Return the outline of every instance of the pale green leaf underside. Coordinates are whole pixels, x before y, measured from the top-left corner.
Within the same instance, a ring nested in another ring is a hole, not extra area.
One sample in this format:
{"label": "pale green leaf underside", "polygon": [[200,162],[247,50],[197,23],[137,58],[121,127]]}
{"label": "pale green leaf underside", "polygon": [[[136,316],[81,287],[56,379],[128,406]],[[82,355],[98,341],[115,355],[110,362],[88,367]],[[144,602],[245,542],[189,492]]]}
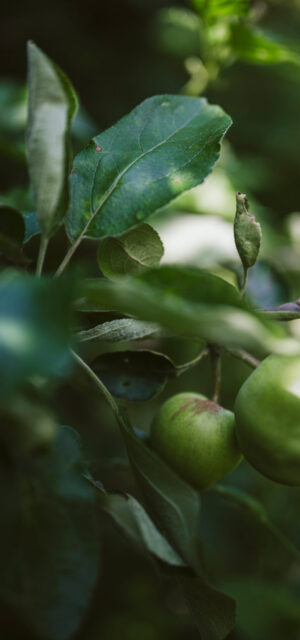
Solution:
{"label": "pale green leaf underside", "polygon": [[62,221],[68,205],[68,178],[70,154],[70,132],[71,124],[77,108],[77,101],[73,88],[64,73],[31,41],[28,45],[28,78],[29,92],[27,138],[27,152],[30,178],[34,189],[38,217],[44,235],[50,237]]}
{"label": "pale green leaf underside", "polygon": [[138,273],[142,271],[146,268],[154,265],[159,262],[163,255],[164,249],[162,242],[157,232],[149,224],[142,224],[116,237],[110,237],[104,238],[99,242],[98,259],[98,264],[102,272],[106,277],[111,278],[119,277],[123,275]]}
{"label": "pale green leaf underside", "polygon": [[113,126],[91,140],[87,148],[76,156],[71,179],[71,201],[66,220],[67,233],[73,243],[80,236],[95,237],[120,234],[144,220],[156,210],[184,191],[201,183],[211,170],[219,155],[219,143],[232,121],[220,107],[207,104],[206,99],[167,95],[162,95],[147,99]]}
{"label": "pale green leaf underside", "polygon": [[117,493],[106,493],[102,498],[103,508],[110,516],[125,535],[129,539],[144,551],[149,552],[168,564],[176,566],[185,566],[185,563],[160,532],[148,515],[142,506],[133,496]]}

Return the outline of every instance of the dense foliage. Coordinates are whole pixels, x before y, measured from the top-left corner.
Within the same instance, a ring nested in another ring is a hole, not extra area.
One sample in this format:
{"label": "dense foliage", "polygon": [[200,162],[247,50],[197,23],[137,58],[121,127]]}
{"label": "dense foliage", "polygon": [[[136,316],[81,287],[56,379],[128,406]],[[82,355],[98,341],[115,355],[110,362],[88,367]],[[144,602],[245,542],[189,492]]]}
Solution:
{"label": "dense foliage", "polygon": [[[193,0],[188,8],[179,5],[158,10],[151,24],[151,36],[160,54],[188,72],[183,87],[148,97],[99,134],[79,103],[69,78],[33,41],[28,43],[28,93],[4,83],[0,86],[2,153],[10,163],[17,144],[19,162],[27,162],[30,185],[18,185],[0,195],[0,306],[1,438],[0,442],[1,542],[0,629],[6,639],[29,638],[56,640],[103,638],[113,640],[122,634],[125,640],[175,638],[258,640],[297,639],[299,630],[299,473],[300,461],[299,404],[299,214],[288,215],[285,230],[271,223],[271,209],[257,201],[263,182],[273,179],[260,157],[242,160],[226,136],[232,124],[229,100],[223,100],[221,79],[239,64],[280,65],[299,80],[300,54],[292,41],[279,39],[260,28],[260,9],[244,0]],[[172,412],[156,418],[157,443],[149,435],[152,421],[166,398],[171,398]],[[197,471],[197,453],[209,461],[208,482]],[[204,91],[228,106],[228,112],[201,96]],[[221,431],[230,424],[230,444]],[[182,436],[182,426],[189,431],[190,444]],[[237,123],[232,142],[240,137]],[[193,472],[184,469],[190,462]]]}

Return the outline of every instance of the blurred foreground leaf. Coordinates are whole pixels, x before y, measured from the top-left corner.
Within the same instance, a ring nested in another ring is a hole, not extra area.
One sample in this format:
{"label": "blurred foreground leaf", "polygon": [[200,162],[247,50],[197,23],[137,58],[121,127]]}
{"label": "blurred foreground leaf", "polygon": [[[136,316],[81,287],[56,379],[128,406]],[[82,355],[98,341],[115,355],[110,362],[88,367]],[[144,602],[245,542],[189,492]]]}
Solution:
{"label": "blurred foreground leaf", "polygon": [[95,516],[95,492],[82,475],[78,437],[75,431],[67,427],[62,427],[53,449],[48,454],[27,460],[23,467],[12,469],[1,466],[1,546],[0,555],[1,577],[0,592],[2,600],[13,607],[39,637],[51,640],[67,640],[73,636],[82,620],[91,597],[98,571],[98,535]]}
{"label": "blurred foreground leaf", "polygon": [[221,345],[242,346],[250,350],[257,349],[268,351],[292,352],[299,351],[299,343],[288,337],[284,329],[273,322],[267,322],[255,312],[247,302],[243,301],[235,288],[220,278],[198,268],[175,266],[163,266],[150,269],[141,275],[124,278],[119,282],[109,282],[98,279],[87,280],[82,284],[81,295],[77,305],[80,310],[97,309],[98,303],[101,310],[106,308],[121,313],[133,315],[142,320],[156,322],[176,334],[204,339]]}
{"label": "blurred foreground leaf", "polygon": [[9,270],[1,275],[0,284],[0,393],[5,393],[13,387],[23,382],[31,376],[36,375],[56,377],[64,374],[68,371],[70,362],[69,350],[71,326],[71,308],[73,293],[72,283],[69,278],[58,281],[47,279],[38,280],[31,276],[24,276]]}

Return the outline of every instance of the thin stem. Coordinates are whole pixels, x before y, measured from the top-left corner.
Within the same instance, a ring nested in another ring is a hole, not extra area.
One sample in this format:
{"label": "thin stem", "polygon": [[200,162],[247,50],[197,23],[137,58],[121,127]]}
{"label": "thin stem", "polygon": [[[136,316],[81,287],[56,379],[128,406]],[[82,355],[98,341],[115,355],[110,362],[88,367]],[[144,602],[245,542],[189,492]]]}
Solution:
{"label": "thin stem", "polygon": [[39,251],[36,268],[36,276],[39,277],[41,276],[43,269],[44,262],[48,245],[50,239],[43,235],[42,234],[40,241]]}
{"label": "thin stem", "polygon": [[176,367],[177,375],[180,375],[184,373],[190,369],[195,366],[201,361],[204,356],[208,355],[209,351],[209,347],[205,347],[194,359],[188,362],[181,365],[177,365]]}
{"label": "thin stem", "polygon": [[269,519],[268,515],[265,510],[264,506],[251,496],[249,496],[238,489],[234,487],[226,487],[222,485],[217,485],[210,490],[220,495],[224,498],[245,509],[262,525],[268,529],[268,530],[286,550],[287,552],[299,562],[300,560],[300,552],[290,539],[271,521]]}
{"label": "thin stem", "polygon": [[73,357],[81,368],[84,369],[87,374],[93,381],[100,390],[101,393],[109,405],[118,423],[122,429],[127,428],[127,426],[121,414],[118,406],[115,400],[106,387],[94,372],[84,360],[75,352],[72,349],[71,352]]}
{"label": "thin stem", "polygon": [[242,285],[240,289],[240,293],[242,297],[244,296],[246,289],[248,277],[248,268],[244,266],[243,267],[243,281]]}
{"label": "thin stem", "polygon": [[300,310],[290,311],[267,309],[263,309],[265,310],[259,310],[259,315],[266,318],[267,319],[272,319],[284,321],[289,321],[293,320],[300,319]]}
{"label": "thin stem", "polygon": [[260,363],[260,361],[246,351],[242,349],[234,348],[224,347],[224,350],[232,356],[242,361],[254,369],[258,367]]}
{"label": "thin stem", "polygon": [[83,239],[83,232],[77,239],[74,244],[72,244],[66,254],[61,263],[57,269],[54,275],[56,277],[60,276],[63,272],[68,264],[74,253]]}
{"label": "thin stem", "polygon": [[214,385],[214,389],[212,401],[218,403],[220,398],[221,384],[221,360],[220,351],[218,347],[211,345],[210,348],[210,352],[212,365]]}

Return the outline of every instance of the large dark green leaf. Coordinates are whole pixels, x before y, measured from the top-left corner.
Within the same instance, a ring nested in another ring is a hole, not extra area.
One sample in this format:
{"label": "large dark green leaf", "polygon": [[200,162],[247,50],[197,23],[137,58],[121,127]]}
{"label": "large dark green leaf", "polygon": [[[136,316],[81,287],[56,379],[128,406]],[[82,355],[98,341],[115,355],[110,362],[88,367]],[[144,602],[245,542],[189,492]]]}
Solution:
{"label": "large dark green leaf", "polygon": [[176,376],[176,368],[170,359],[163,354],[148,350],[128,350],[122,351],[105,353],[99,356],[91,363],[91,367],[99,377],[108,389],[112,395],[120,399],[130,401],[145,401],[150,399],[162,391],[168,379]]}
{"label": "large dark green leaf", "polygon": [[1,466],[1,545],[0,556],[1,578],[0,588],[1,598],[17,611],[39,638],[50,640],[67,640],[72,637],[80,625],[91,597],[98,571],[98,556],[99,536],[95,515],[95,492],[82,475],[78,437],[72,429],[63,427],[53,448],[47,455],[27,460],[26,466],[8,470]]}
{"label": "large dark green leaf", "polygon": [[66,221],[67,234],[73,243],[80,236],[97,237],[120,234],[144,220],[156,210],[184,191],[201,183],[211,170],[219,155],[219,143],[232,121],[219,107],[207,104],[206,100],[181,96],[163,95],[147,99],[114,126],[92,139],[88,147],[76,157],[71,178],[71,202]]}
{"label": "large dark green leaf", "polygon": [[6,271],[0,279],[0,377],[1,381],[0,392],[5,393],[14,386],[34,375],[55,376],[60,376],[68,370],[70,362],[69,350],[71,325],[71,307],[73,292],[71,279],[56,281],[46,279],[38,280],[30,276],[23,276],[13,271]]}
{"label": "large dark green leaf", "polygon": [[184,481],[156,455],[154,451],[141,441],[133,431],[124,428],[122,432],[126,445],[129,457],[139,488],[148,511],[167,539],[180,555],[184,561],[196,570],[200,570],[199,538],[200,524],[200,498],[198,493]]}
{"label": "large dark green leaf", "polygon": [[108,237],[101,240],[99,245],[98,256],[98,264],[103,274],[107,277],[112,279],[120,276],[142,272],[146,268],[158,264],[163,255],[164,251],[162,242],[157,232],[149,224],[142,224],[133,229],[122,234],[116,237]]}
{"label": "large dark green leaf", "polygon": [[184,566],[185,563],[159,531],[142,506],[133,496],[119,493],[108,493],[101,490],[101,504],[102,508],[112,519],[117,526],[125,535],[129,539],[141,550],[152,554],[161,560],[173,566]]}
{"label": "large dark green leaf", "polygon": [[103,280],[87,280],[82,286],[82,297],[77,305],[81,309],[97,308],[97,302],[101,309],[107,308],[122,313],[134,315],[143,320],[157,322],[172,332],[182,335],[202,338],[208,341],[226,345],[238,346],[242,345],[250,350],[259,348],[265,351],[299,351],[299,343],[287,336],[284,329],[274,323],[265,321],[241,298],[237,290],[222,279],[198,268],[175,266],[162,266],[153,268],[138,276],[123,278],[121,282],[107,282]]}
{"label": "large dark green leaf", "polygon": [[30,178],[34,189],[38,217],[44,235],[49,238],[61,223],[66,211],[68,203],[68,178],[70,159],[70,133],[72,121],[77,108],[77,101],[75,93],[68,79],[56,65],[33,43],[28,42],[28,72],[29,94],[27,137],[27,152]]}

